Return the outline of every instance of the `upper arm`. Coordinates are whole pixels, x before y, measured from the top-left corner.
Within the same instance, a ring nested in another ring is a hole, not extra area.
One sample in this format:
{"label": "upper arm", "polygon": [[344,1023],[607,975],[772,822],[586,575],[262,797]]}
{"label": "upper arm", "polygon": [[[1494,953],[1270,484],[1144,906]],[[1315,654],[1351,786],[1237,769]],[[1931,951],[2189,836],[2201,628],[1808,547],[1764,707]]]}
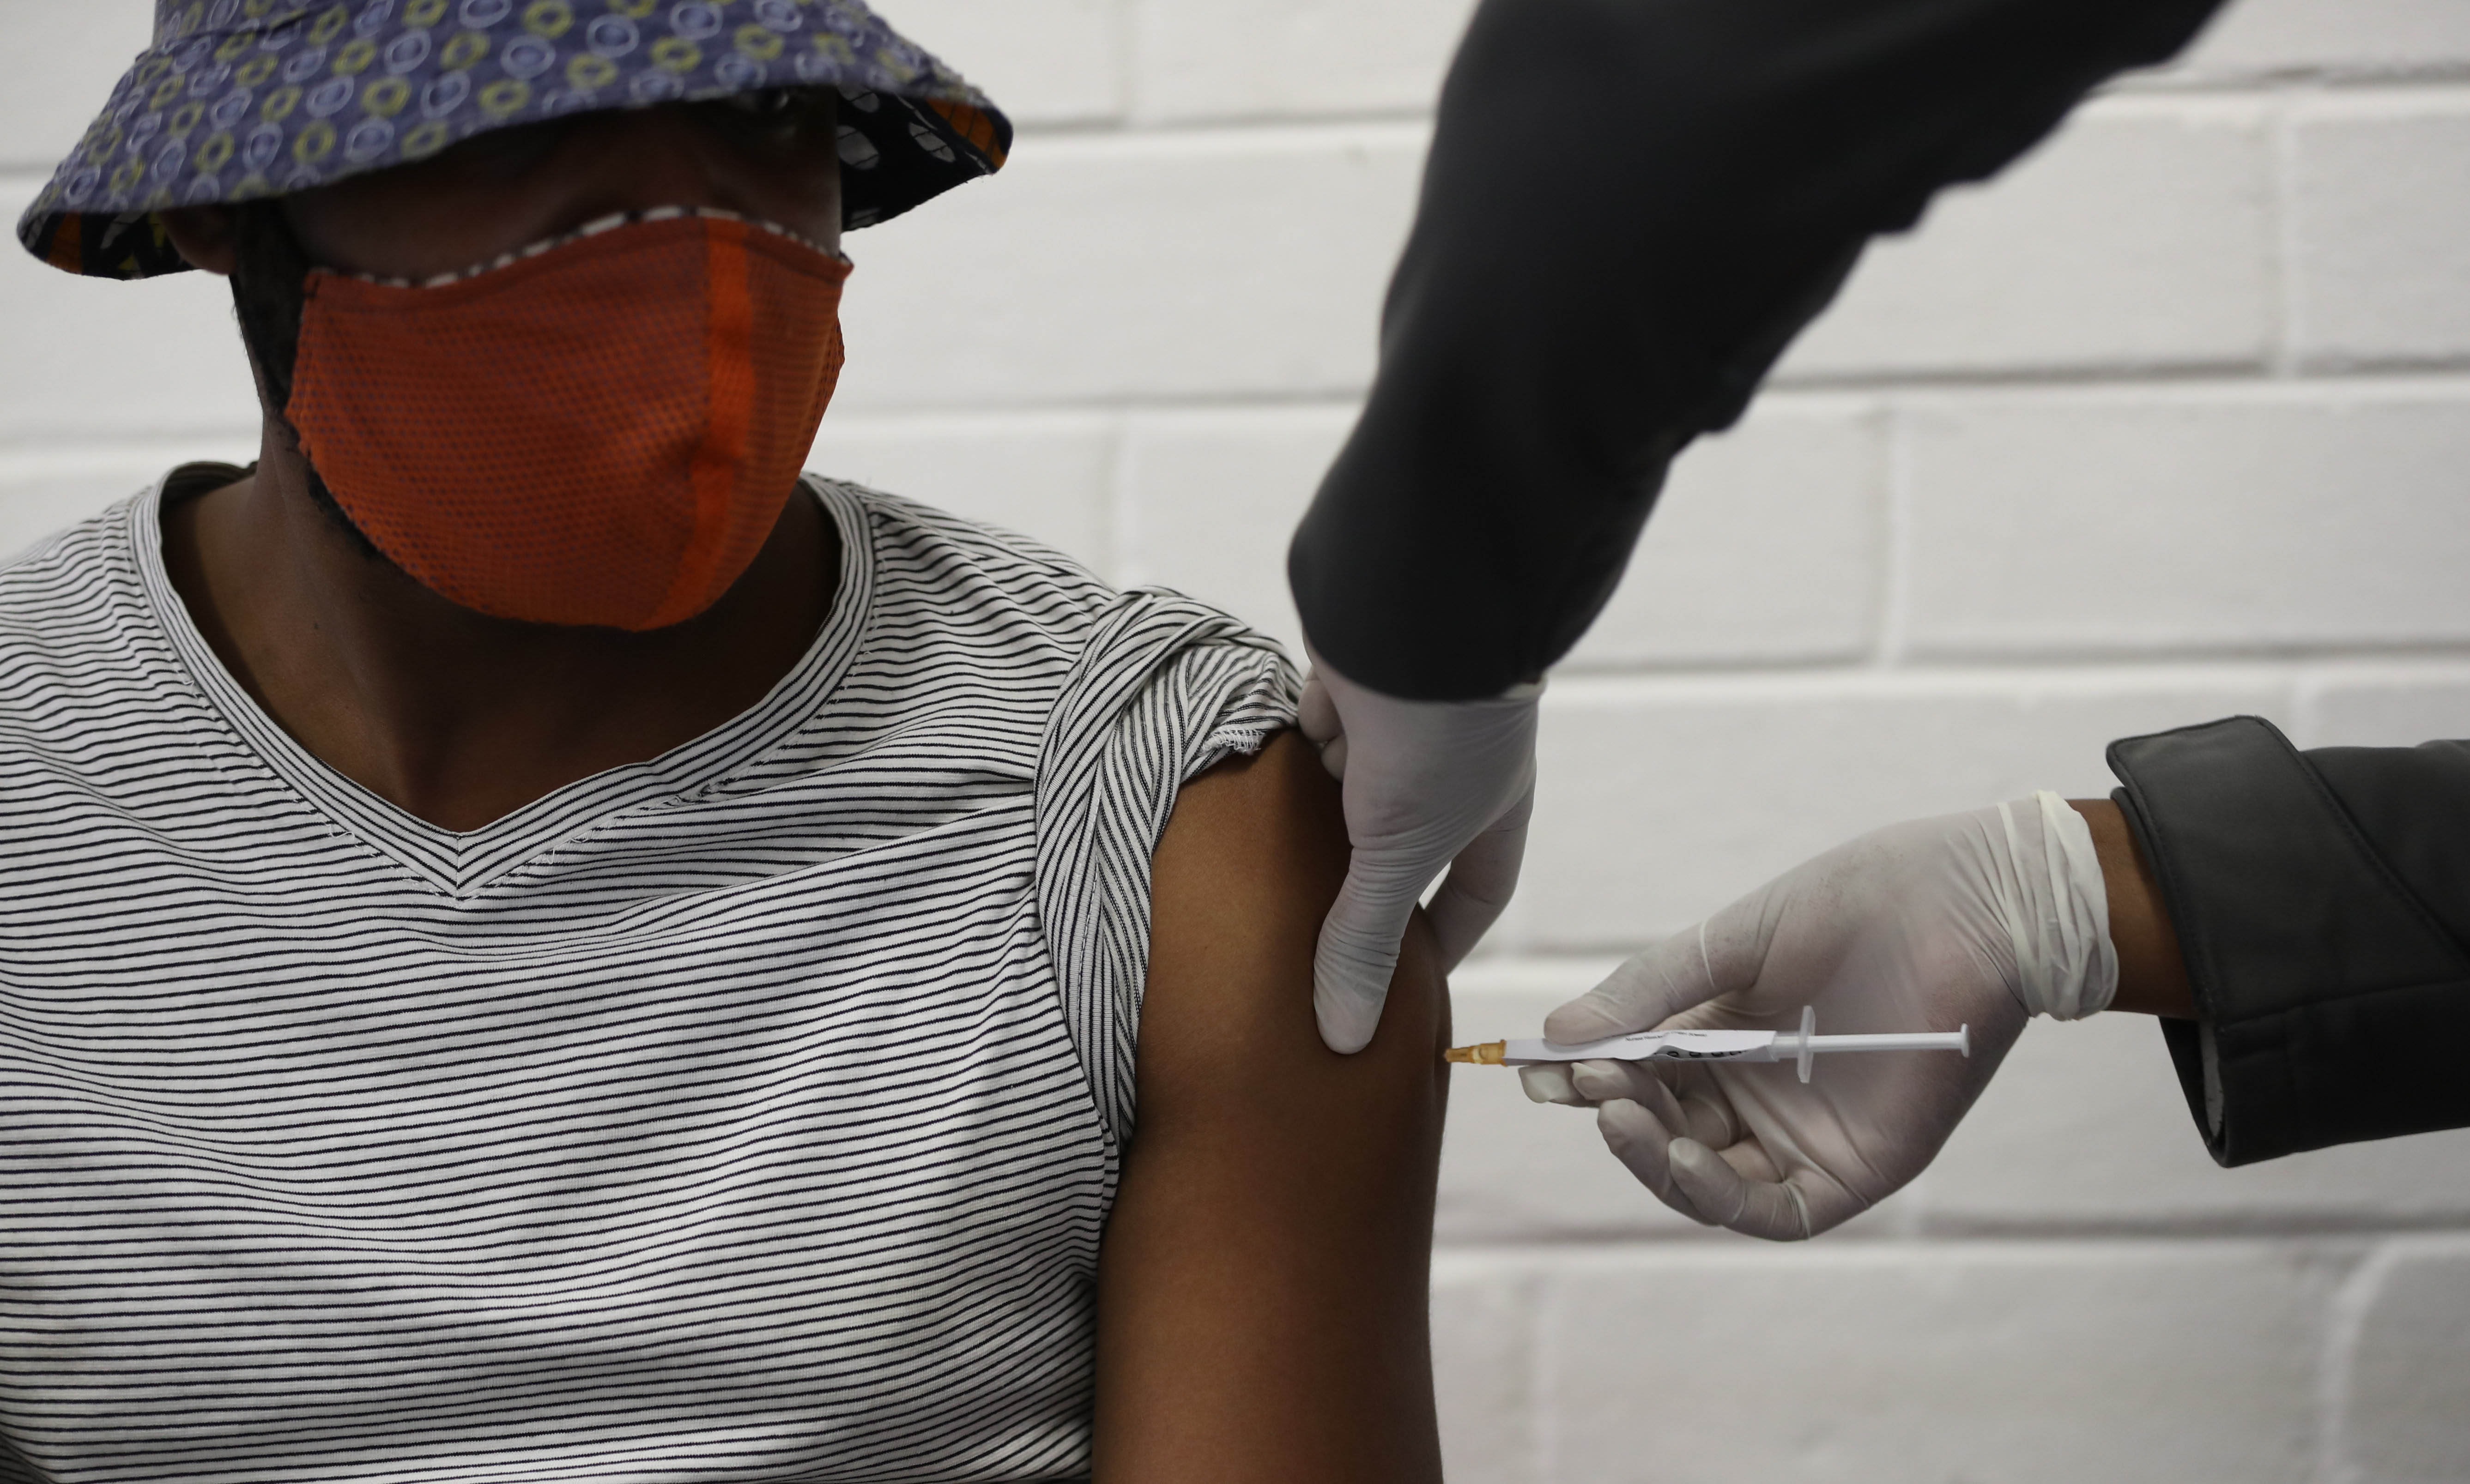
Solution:
{"label": "upper arm", "polygon": [[1446,1091],[1447,994],[1420,916],[1411,928],[1376,1039],[1354,1057],[1329,1053],[1319,1041],[1312,1007],[1312,962],[1321,921],[1346,870],[1346,842],[1336,790],[1306,743],[1287,732],[1256,756],[1217,768],[1185,787],[1153,859],[1151,959],[1135,1072],[1138,1117],[1101,1260],[1095,1477],[1097,1481],[1420,1481],[1440,1479],[1429,1356],[1427,1280],[1438,1150]]}

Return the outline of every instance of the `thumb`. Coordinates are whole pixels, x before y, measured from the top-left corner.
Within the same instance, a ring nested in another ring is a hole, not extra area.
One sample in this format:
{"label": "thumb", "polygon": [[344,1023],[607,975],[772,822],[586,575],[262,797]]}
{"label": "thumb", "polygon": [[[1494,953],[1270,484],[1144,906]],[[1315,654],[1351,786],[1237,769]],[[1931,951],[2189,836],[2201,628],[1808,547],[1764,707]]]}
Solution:
{"label": "thumb", "polygon": [[1756,979],[1754,972],[1738,985],[1719,981],[1707,948],[1708,924],[1701,921],[1627,961],[1591,990],[1555,1009],[1545,1021],[1545,1034],[1549,1040],[1568,1044],[1587,1042],[1651,1029],[1677,1014]]}
{"label": "thumb", "polygon": [[1334,1051],[1349,1055],[1368,1044],[1376,1032],[1404,935],[1424,882],[1391,853],[1358,849],[1351,856],[1348,874],[1323,925],[1315,958],[1315,1009],[1322,1040]]}
{"label": "thumb", "polygon": [[1344,780],[1347,744],[1342,719],[1325,684],[1317,670],[1307,677],[1299,701],[1298,727],[1318,751],[1324,769],[1335,778]]}
{"label": "thumb", "polygon": [[1532,787],[1515,804],[1456,857],[1426,912],[1434,933],[1440,967],[1445,973],[1456,968],[1504,911],[1518,884],[1533,804]]}

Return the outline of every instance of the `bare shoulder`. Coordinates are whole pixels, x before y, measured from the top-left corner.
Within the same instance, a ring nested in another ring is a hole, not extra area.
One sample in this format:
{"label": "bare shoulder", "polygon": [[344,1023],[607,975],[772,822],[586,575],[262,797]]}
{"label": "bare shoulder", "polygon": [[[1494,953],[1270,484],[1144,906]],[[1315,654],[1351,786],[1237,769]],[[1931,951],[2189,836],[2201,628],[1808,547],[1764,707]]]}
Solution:
{"label": "bare shoulder", "polygon": [[1375,1041],[1352,1057],[1323,1048],[1311,1011],[1312,962],[1321,920],[1345,872],[1347,849],[1337,789],[1307,744],[1291,732],[1187,785],[1153,859],[1152,959],[1138,1048],[1136,1125],[1102,1261],[1098,1479],[1425,1481],[1439,1478],[1427,1333],[1427,1272],[1446,1078],[1447,997],[1423,923],[1414,924]]}
{"label": "bare shoulder", "polygon": [[1311,963],[1321,922],[1345,874],[1348,853],[1339,790],[1301,735],[1286,731],[1254,756],[1232,759],[1186,785],[1153,860],[1152,962],[1141,1032],[1139,1118],[1175,1118],[1187,1097],[1266,1093],[1281,1101],[1370,1099],[1386,1107],[1404,1096],[1432,1103],[1436,1118],[1446,1085],[1436,1053],[1447,1043],[1447,998],[1421,916],[1414,921],[1376,1041],[1357,1056],[1337,1056],[1320,1044],[1311,1009]]}

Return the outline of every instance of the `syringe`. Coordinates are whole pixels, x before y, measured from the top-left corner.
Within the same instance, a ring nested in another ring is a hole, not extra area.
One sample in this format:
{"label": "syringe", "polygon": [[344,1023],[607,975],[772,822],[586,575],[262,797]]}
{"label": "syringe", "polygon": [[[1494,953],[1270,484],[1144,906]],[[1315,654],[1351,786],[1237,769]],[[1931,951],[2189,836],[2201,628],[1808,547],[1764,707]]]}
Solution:
{"label": "syringe", "polygon": [[1954,1032],[1818,1035],[1814,1007],[1804,1007],[1798,1033],[1760,1031],[1680,1030],[1640,1032],[1583,1044],[1567,1045],[1540,1039],[1514,1039],[1449,1049],[1444,1055],[1450,1062],[1513,1066],[1600,1059],[1642,1061],[1660,1059],[1795,1062],[1800,1081],[1809,1082],[1815,1053],[1951,1050],[1969,1056],[1969,1024]]}

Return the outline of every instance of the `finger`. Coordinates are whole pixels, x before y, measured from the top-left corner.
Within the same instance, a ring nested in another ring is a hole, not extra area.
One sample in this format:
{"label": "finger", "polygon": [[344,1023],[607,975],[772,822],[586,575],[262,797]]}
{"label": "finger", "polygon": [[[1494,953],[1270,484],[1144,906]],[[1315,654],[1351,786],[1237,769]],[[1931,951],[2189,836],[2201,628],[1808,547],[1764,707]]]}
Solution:
{"label": "finger", "polygon": [[1718,1149],[1729,1148],[1743,1136],[1739,1115],[1713,1068],[1703,1064],[1685,1064],[1673,1070],[1672,1084],[1682,1110],[1680,1133]]}
{"label": "finger", "polygon": [[1678,1213],[1702,1224],[1714,1224],[1674,1181],[1669,1152],[1674,1143],[1665,1125],[1643,1105],[1623,1100],[1605,1103],[1598,1108],[1598,1129],[1609,1149],[1652,1194]]}
{"label": "finger", "polygon": [[1298,726],[1305,735],[1317,748],[1323,768],[1334,777],[1343,781],[1346,751],[1342,721],[1329,691],[1317,672],[1307,677],[1298,706]]}
{"label": "finger", "polygon": [[1349,753],[1349,743],[1346,734],[1340,732],[1320,749],[1319,757],[1324,769],[1335,778],[1343,783]]}
{"label": "finger", "polygon": [[1644,1064],[1610,1060],[1589,1060],[1570,1064],[1572,1085],[1580,1096],[1595,1103],[1622,1100],[1638,1102],[1651,1110],[1669,1130],[1683,1132],[1683,1112],[1670,1085]]}
{"label": "finger", "polygon": [[1796,1210],[1800,1230],[1808,1237],[1822,1234],[1871,1208],[1873,1202],[1859,1194],[1822,1167],[1806,1163],[1800,1155],[1771,1147],[1764,1139],[1744,1138],[1733,1144],[1709,1146],[1754,1189],[1763,1184],[1778,1188]]}
{"label": "finger", "polygon": [[1530,1101],[1538,1103],[1581,1106],[1592,1106],[1592,1100],[1583,1097],[1573,1086],[1567,1063],[1550,1063],[1525,1066],[1518,1069],[1522,1087]]}
{"label": "finger", "polygon": [[1703,1068],[1686,1065],[1666,1071],[1647,1063],[1592,1060],[1570,1064],[1572,1088],[1583,1099],[1596,1104],[1623,1098],[1648,1106],[1674,1135],[1693,1138],[1719,1149],[1731,1147],[1738,1137],[1736,1114],[1717,1087],[1705,1077]]}
{"label": "finger", "polygon": [[1728,1145],[1707,1144],[1748,1183],[1752,1184],[1783,1182],[1786,1177],[1784,1171],[1757,1140],[1744,1140]]}
{"label": "finger", "polygon": [[1532,789],[1456,857],[1427,910],[1443,972],[1454,970],[1502,915],[1515,892],[1520,875],[1532,810]]}
{"label": "finger", "polygon": [[1771,1241],[1799,1241],[1812,1235],[1808,1217],[1796,1189],[1784,1183],[1749,1180],[1715,1151],[1695,1139],[1673,1139],[1666,1153],[1672,1185],[1707,1219],[1739,1233]]}
{"label": "finger", "polygon": [[1323,925],[1317,947],[1315,965],[1315,1010],[1322,1039],[1334,1052],[1352,1054],[1370,1042],[1376,1031],[1405,933],[1423,883],[1360,849],[1351,858],[1348,874]]}
{"label": "finger", "polygon": [[1667,939],[1624,962],[1593,989],[1552,1011],[1545,1023],[1546,1037],[1569,1045],[1647,1030],[1686,1009],[1724,992],[1726,986],[1715,984],[1703,944],[1704,923]]}
{"label": "finger", "polygon": [[1583,1096],[1595,1102],[1622,1099],[1639,1101],[1665,1111],[1661,1104],[1669,1101],[1669,1090],[1643,1064],[1607,1059],[1566,1062],[1573,1085]]}

